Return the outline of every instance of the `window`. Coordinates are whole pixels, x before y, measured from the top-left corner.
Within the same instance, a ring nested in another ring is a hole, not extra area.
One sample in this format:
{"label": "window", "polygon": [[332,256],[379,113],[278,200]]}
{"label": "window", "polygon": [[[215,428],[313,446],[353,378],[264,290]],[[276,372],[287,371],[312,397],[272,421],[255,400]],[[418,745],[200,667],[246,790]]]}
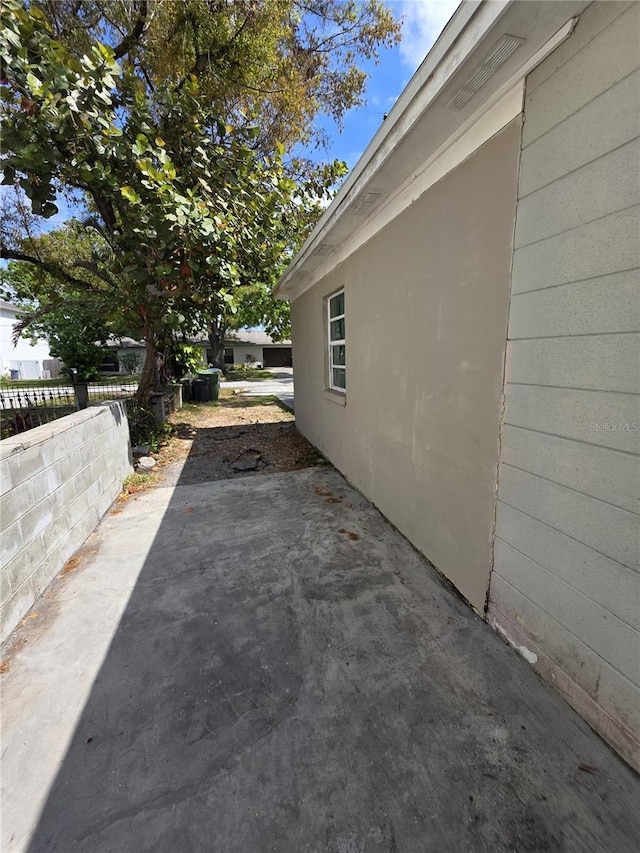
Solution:
{"label": "window", "polygon": [[346,388],[346,354],[345,331],[345,298],[344,289],[328,298],[328,311],[329,385],[329,389],[345,392]]}

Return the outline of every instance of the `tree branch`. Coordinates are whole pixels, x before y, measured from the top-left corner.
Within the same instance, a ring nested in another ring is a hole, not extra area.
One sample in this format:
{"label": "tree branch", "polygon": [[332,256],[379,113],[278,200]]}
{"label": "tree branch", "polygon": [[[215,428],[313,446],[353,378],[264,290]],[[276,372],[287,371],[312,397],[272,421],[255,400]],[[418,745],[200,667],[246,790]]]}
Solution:
{"label": "tree branch", "polygon": [[13,260],[29,263],[39,268],[53,276],[83,289],[92,289],[91,283],[75,277],[58,266],[42,260],[37,257],[3,246],[0,250],[0,256],[2,259]]}
{"label": "tree branch", "polygon": [[146,25],[148,10],[148,4],[147,0],[140,0],[135,5],[137,9],[137,16],[136,21],[132,30],[120,43],[114,50],[114,55],[116,59],[121,58],[129,52],[133,46],[137,44],[145,29]]}

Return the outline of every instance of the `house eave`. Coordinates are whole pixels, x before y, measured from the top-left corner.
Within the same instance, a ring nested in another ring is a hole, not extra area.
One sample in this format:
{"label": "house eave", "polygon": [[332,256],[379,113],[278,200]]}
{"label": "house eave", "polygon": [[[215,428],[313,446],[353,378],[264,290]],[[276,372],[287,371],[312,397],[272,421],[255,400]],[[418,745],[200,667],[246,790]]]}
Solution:
{"label": "house eave", "polygon": [[[571,33],[577,17],[589,3],[585,0],[564,0],[539,4],[509,0],[498,2],[467,0],[460,5],[343,185],[273,290],[275,298],[294,300],[324,277],[393,218],[422,192],[456,165],[521,111],[524,77]],[[518,48],[489,78],[462,109],[454,111],[449,103],[495,43],[508,34],[522,40]]]}

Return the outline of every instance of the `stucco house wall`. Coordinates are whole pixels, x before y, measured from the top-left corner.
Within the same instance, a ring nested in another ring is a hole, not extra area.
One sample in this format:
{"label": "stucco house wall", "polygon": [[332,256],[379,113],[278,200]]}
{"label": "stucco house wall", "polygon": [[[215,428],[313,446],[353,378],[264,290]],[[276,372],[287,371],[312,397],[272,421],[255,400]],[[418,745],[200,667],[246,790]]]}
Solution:
{"label": "stucco house wall", "polygon": [[640,486],[640,361],[638,334],[640,327],[640,174],[640,3],[595,3],[584,12],[572,37],[527,78],[511,300],[495,547],[489,619],[532,659],[583,715],[635,764],[640,766],[640,560],[638,491]]}
{"label": "stucco house wall", "polygon": [[[300,429],[406,535],[520,653],[634,766],[640,770],[640,307],[640,3],[630,2],[532,2],[462,4],[278,285],[277,293],[292,300],[297,419]],[[347,395],[329,391],[326,301],[342,287],[345,293]],[[514,60],[502,89],[489,64],[512,44]]]}
{"label": "stucco house wall", "polygon": [[251,355],[255,360],[264,363],[263,351],[263,347],[255,345],[238,345],[232,342],[227,342],[225,346],[233,349],[233,363],[238,364],[244,364],[246,360],[247,355]]}
{"label": "stucco house wall", "polygon": [[27,379],[38,379],[44,377],[44,369],[43,362],[52,359],[47,341],[33,343],[24,337],[20,337],[15,347],[13,341],[13,330],[15,323],[19,320],[21,312],[14,306],[9,303],[0,302],[0,374],[10,374],[10,370],[18,370],[20,375],[14,378]]}
{"label": "stucco house wall", "polygon": [[269,352],[273,355],[277,353],[281,355],[283,350],[291,350],[291,340],[275,341],[263,331],[249,330],[240,330],[230,334],[225,341],[225,350],[233,350],[233,364],[245,364],[247,355],[251,355],[256,361],[265,365],[269,358]]}
{"label": "stucco house wall", "polygon": [[[296,416],[299,429],[451,580],[477,610],[483,611],[489,577],[498,452],[498,439],[521,122],[517,119],[426,193],[333,272],[291,304],[296,385]],[[323,324],[325,296],[345,287],[347,359],[347,396],[326,391],[326,330]]]}

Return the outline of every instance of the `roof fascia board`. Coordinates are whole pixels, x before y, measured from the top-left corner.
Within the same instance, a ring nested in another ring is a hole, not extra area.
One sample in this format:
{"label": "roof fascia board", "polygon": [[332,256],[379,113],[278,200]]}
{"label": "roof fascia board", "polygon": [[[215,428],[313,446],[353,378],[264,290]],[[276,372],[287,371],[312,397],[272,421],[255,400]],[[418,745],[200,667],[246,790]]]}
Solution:
{"label": "roof fascia board", "polygon": [[522,110],[524,82],[520,81],[488,111],[483,110],[483,114],[473,125],[453,142],[449,141],[425,166],[419,173],[414,175],[385,201],[384,206],[354,234],[333,254],[310,275],[290,286],[281,298],[294,299],[313,286],[374,236],[433,185],[463,162],[482,145],[519,115]]}
{"label": "roof fascia board", "polygon": [[469,0],[460,5],[434,45],[405,88],[333,200],[301,247],[296,257],[273,290],[275,296],[300,265],[328,226],[332,227],[357,195],[358,185],[365,183],[383,164],[396,148],[398,141],[408,133],[478,43],[515,0]]}
{"label": "roof fascia board", "polygon": [[3,300],[0,300],[0,307],[4,310],[10,311],[17,315],[18,314],[25,314],[27,313],[26,309],[19,308],[19,307],[11,303],[7,302]]}
{"label": "roof fascia board", "polygon": [[577,19],[571,19],[546,42],[493,96],[490,101],[484,104],[468,119],[455,136],[446,141],[425,163],[419,171],[415,173],[384,201],[384,205],[366,222],[334,253],[310,275],[288,287],[278,298],[295,299],[323,278],[389,223],[433,185],[465,160],[484,143],[501,130],[522,112],[525,78],[540,62],[572,33]]}

